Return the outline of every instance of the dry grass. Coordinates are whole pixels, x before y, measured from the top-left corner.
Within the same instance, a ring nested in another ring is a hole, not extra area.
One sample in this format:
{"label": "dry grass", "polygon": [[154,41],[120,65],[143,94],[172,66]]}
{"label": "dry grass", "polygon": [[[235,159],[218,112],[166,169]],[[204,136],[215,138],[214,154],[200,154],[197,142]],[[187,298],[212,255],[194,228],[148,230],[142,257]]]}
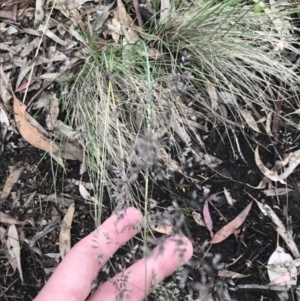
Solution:
{"label": "dry grass", "polygon": [[[194,1],[194,5],[177,7],[162,24],[149,30],[145,43],[164,53],[164,59],[156,61],[140,53],[145,50],[144,42],[100,52],[94,47],[93,38],[88,38],[87,43],[90,47],[83,67],[76,79],[66,100],[68,105],[71,119],[76,125],[85,126],[86,134],[82,142],[85,147],[91,162],[90,170],[98,197],[102,199],[106,188],[109,193],[113,209],[119,201],[133,204],[137,207],[146,207],[148,192],[149,177],[153,180],[169,177],[169,171],[160,164],[154,152],[160,147],[174,150],[180,158],[187,151],[199,146],[206,148],[198,133],[200,121],[213,123],[217,129],[217,124],[243,124],[243,120],[238,112],[239,108],[246,108],[251,111],[257,120],[274,110],[274,101],[277,97],[280,83],[284,83],[286,88],[290,93],[297,88],[300,78],[294,71],[293,65],[288,59],[288,53],[299,53],[297,40],[292,34],[284,35],[267,14],[254,12],[254,6],[246,6],[238,1],[226,1],[220,4],[213,1]],[[225,106],[230,117],[226,118],[219,109],[213,108],[207,92],[207,86],[211,86],[218,91],[226,91],[236,96],[238,103]],[[277,13],[276,18],[281,21],[293,11],[286,9]],[[300,104],[291,101],[289,104],[292,110]],[[145,136],[143,149],[139,149],[141,142],[140,137]],[[285,48],[280,52],[277,48],[283,44]],[[136,181],[139,174],[145,180]],[[287,117],[284,122],[294,125]],[[289,22],[290,31],[295,30]],[[149,131],[153,133],[154,137],[149,137]]]}

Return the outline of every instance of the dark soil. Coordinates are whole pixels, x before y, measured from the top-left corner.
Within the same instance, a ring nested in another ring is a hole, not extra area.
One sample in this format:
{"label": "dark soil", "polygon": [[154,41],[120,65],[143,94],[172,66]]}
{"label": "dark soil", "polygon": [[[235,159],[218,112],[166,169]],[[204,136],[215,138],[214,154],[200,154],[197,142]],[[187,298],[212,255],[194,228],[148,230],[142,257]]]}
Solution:
{"label": "dark soil", "polygon": [[[14,166],[20,162],[26,167],[21,177],[13,190],[20,199],[18,205],[12,207],[12,196],[2,206],[2,210],[23,221],[31,221],[18,229],[25,239],[29,239],[44,228],[44,221],[50,222],[55,215],[58,219],[53,230],[34,245],[40,251],[40,255],[23,240],[21,257],[24,280],[24,284],[21,283],[18,272],[13,272],[2,251],[0,270],[1,275],[0,286],[1,300],[32,300],[43,286],[51,274],[46,274],[47,268],[54,268],[59,263],[44,254],[59,252],[57,243],[60,229],[60,222],[64,215],[66,207],[61,204],[50,202],[42,202],[39,195],[49,195],[54,192],[68,194],[76,203],[76,212],[72,227],[72,246],[95,228],[94,207],[86,203],[78,193],[78,188],[70,179],[79,179],[79,162],[66,161],[67,174],[43,152],[29,146],[12,153],[4,153],[0,165],[0,184],[3,185],[9,173],[9,167]],[[201,212],[203,205],[198,196],[193,200],[195,185],[177,174],[169,182],[169,191],[165,184],[153,186],[151,198],[159,201],[161,207],[168,207],[176,199],[185,215],[185,223],[188,229],[188,234],[194,243],[195,252],[192,261],[193,267],[189,269],[190,277],[185,290],[193,287],[193,283],[203,280],[204,273],[209,288],[214,292],[216,285],[228,287],[232,299],[255,301],[264,296],[264,300],[275,300],[276,296],[273,292],[252,290],[246,291],[237,290],[235,286],[239,284],[268,284],[267,270],[264,266],[277,246],[277,234],[271,221],[268,217],[263,216],[255,202],[248,217],[236,237],[232,235],[221,243],[214,245],[208,250],[203,248],[203,243],[210,240],[209,231],[195,223],[191,215],[192,209]],[[220,140],[216,132],[212,131],[206,142],[207,151],[224,161],[215,171],[200,168],[195,164],[185,169],[188,174],[192,169],[195,177],[199,176],[202,187],[210,187],[210,194],[222,192],[225,187],[237,202],[231,207],[223,197],[215,206],[229,222],[235,218],[251,200],[247,192],[260,201],[268,204],[274,209],[285,225],[289,222],[285,218],[282,213],[286,205],[290,219],[295,234],[300,226],[300,202],[298,190],[282,197],[267,197],[259,190],[253,189],[247,185],[257,186],[262,177],[255,163],[252,148],[256,147],[256,142],[251,142],[252,132],[248,133],[250,144],[244,139],[242,133],[238,134],[239,142],[248,166],[238,158],[234,158],[227,135],[224,140],[225,144],[220,144]],[[235,259],[239,260],[227,269],[250,276],[246,278],[230,280],[217,277],[217,265],[213,260],[217,254],[221,255],[219,263],[231,264]],[[262,135],[255,138],[264,146],[260,153],[264,163],[274,163],[274,146],[270,144],[268,138]],[[112,262],[112,266],[127,265],[124,259],[131,249],[127,246],[118,251]],[[210,207],[215,232],[227,223],[214,208]],[[30,194],[35,191],[37,195],[26,209],[22,206]],[[290,179],[292,187],[297,187],[299,173],[295,171]],[[99,282],[103,281],[114,274],[109,271],[99,273]],[[103,209],[102,221],[112,213],[107,209]],[[138,251],[130,261],[132,262],[143,255]],[[300,245],[299,235],[296,233],[295,242]],[[102,202],[110,209],[108,198]],[[284,243],[279,239],[280,246],[285,247]],[[184,192],[180,187],[185,187]]]}

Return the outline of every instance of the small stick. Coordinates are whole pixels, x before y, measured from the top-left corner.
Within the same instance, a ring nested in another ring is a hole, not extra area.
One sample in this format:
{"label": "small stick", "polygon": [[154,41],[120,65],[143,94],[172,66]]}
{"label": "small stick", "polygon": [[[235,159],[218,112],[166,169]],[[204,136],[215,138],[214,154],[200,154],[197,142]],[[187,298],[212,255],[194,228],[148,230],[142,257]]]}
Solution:
{"label": "small stick", "polygon": [[231,125],[230,124],[230,128],[232,132],[236,143],[238,154],[239,156],[246,165],[246,166],[250,165],[248,163],[244,157],[242,153],[238,139],[236,134],[235,131]]}

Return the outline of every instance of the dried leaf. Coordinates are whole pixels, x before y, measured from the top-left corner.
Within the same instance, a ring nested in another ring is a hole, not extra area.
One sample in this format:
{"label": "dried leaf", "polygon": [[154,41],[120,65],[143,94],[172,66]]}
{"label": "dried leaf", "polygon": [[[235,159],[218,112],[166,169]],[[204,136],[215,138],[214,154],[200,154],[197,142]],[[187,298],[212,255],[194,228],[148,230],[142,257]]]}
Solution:
{"label": "dried leaf", "polygon": [[161,0],[161,4],[160,17],[160,22],[161,22],[167,17],[170,5],[170,0]]}
{"label": "dried leaf", "polygon": [[271,137],[273,136],[271,128],[272,118],[273,112],[269,112],[266,119],[266,130],[267,134]]}
{"label": "dried leaf", "polygon": [[[285,268],[286,264],[290,263],[293,260],[291,255],[287,253],[279,246],[278,246],[274,252],[273,252],[268,261],[268,273],[270,281],[269,285],[283,285],[288,287],[289,288],[297,284],[297,269],[295,265],[291,265],[289,268]],[[281,267],[281,269],[278,268]]]}
{"label": "dried leaf", "polygon": [[[148,56],[153,59],[156,60],[163,60],[165,59],[165,55],[161,52],[156,49],[157,48],[152,47],[148,47]],[[141,55],[144,56],[144,52],[142,52]]]}
{"label": "dried leaf", "polygon": [[23,83],[20,87],[19,85],[19,89],[18,87],[15,92],[19,92],[24,90],[30,86],[37,81],[34,79],[29,82],[27,82]]}
{"label": "dried leaf", "polygon": [[3,245],[5,243],[5,239],[6,233],[7,232],[5,228],[1,227],[0,228],[0,240]]}
{"label": "dried leaf", "polygon": [[194,217],[195,222],[201,226],[202,226],[206,227],[205,223],[200,213],[199,213],[195,211],[193,211],[192,213],[193,219]]}
{"label": "dried leaf", "polygon": [[71,228],[75,207],[74,203],[72,204],[71,204],[67,211],[67,212],[63,219],[59,238],[59,246],[60,254],[62,259],[64,258],[71,248]]}
{"label": "dried leaf", "polygon": [[285,195],[292,191],[293,191],[293,190],[286,187],[280,188],[273,187],[273,188],[261,191],[267,196],[274,196]]}
{"label": "dried leaf", "polygon": [[80,182],[79,187],[79,191],[82,197],[86,200],[93,201],[91,202],[97,203],[97,201],[95,197],[92,197],[85,187],[82,182]]}
{"label": "dried leaf", "polygon": [[10,123],[7,115],[4,109],[0,106],[0,138],[3,141],[5,139],[7,132],[8,128],[10,125]]}
{"label": "dried leaf", "polygon": [[52,94],[52,99],[49,106],[48,113],[46,117],[46,124],[48,129],[52,131],[55,128],[59,113],[59,100],[57,99],[55,94]]}
{"label": "dried leaf", "polygon": [[47,28],[45,25],[41,24],[40,23],[38,30],[45,33],[46,37],[47,36],[54,41],[59,44],[63,46],[67,46],[67,43],[69,43],[65,40],[60,39],[60,38],[51,31],[48,29]]}
{"label": "dried leaf", "polygon": [[22,224],[24,223],[20,221],[11,216],[0,211],[0,223],[4,223],[13,225],[18,224]]}
{"label": "dried leaf", "polygon": [[300,257],[300,254],[296,244],[293,239],[294,238],[290,237],[285,227],[273,210],[272,211],[271,207],[266,204],[263,204],[255,200],[258,206],[264,215],[266,215],[270,217],[273,222],[276,226],[276,230],[285,242],[291,251],[294,257],[296,258]]}
{"label": "dried leaf", "polygon": [[36,0],[35,15],[34,23],[34,27],[37,27],[44,19],[44,12],[43,8],[45,0]]}
{"label": "dried leaf", "polygon": [[233,199],[229,191],[228,192],[224,186],[224,194],[228,203],[232,206],[236,201],[237,200]]}
{"label": "dried leaf", "polygon": [[297,167],[300,163],[300,150],[298,150],[294,152],[289,154],[285,157],[283,161],[279,162],[283,164],[288,160],[289,165],[284,170],[282,173],[281,175],[280,173],[279,180],[280,182],[283,181],[283,183],[285,183],[283,180],[287,178]]}
{"label": "dried leaf", "polygon": [[211,106],[212,110],[217,111],[218,107],[218,95],[216,90],[214,86],[210,85],[206,85],[206,90],[210,98],[211,104]]}
{"label": "dried leaf", "polygon": [[238,107],[238,105],[237,101],[236,96],[229,92],[223,91],[219,91],[217,92],[218,96],[218,100],[223,103],[228,105],[232,105],[236,107]]}
{"label": "dried leaf", "polygon": [[218,275],[219,277],[230,278],[236,279],[240,278],[238,279],[245,278],[251,276],[250,274],[246,275],[231,271],[227,270],[220,270],[218,271]]}
{"label": "dried leaf", "polygon": [[3,101],[6,105],[10,105],[9,104],[11,97],[11,96],[8,91],[9,87],[9,74],[6,74],[3,70],[3,64],[1,64],[0,67],[0,95]]}
{"label": "dried leaf", "polygon": [[285,182],[281,179],[277,173],[277,172],[270,170],[263,164],[260,158],[259,154],[258,145],[255,150],[255,161],[257,165],[260,170],[265,176],[273,181],[277,182],[278,181],[283,184],[285,184]]}
{"label": "dried leaf", "polygon": [[6,200],[10,193],[15,183],[17,183],[18,180],[22,173],[24,169],[24,167],[19,167],[21,168],[17,168],[11,172],[6,181],[2,192],[0,198],[0,203],[4,202]]}
{"label": "dried leaf", "polygon": [[118,12],[119,21],[121,25],[123,34],[124,34],[129,44],[134,44],[140,39],[137,33],[131,28],[130,27],[131,23],[133,23],[127,13],[124,5],[122,1],[123,0],[117,0]]}
{"label": "dried leaf", "polygon": [[217,166],[223,162],[222,160],[218,159],[218,158],[213,156],[206,153],[199,152],[198,154],[201,160],[200,162],[200,166],[205,165],[213,169],[217,167]]}
{"label": "dried leaf", "polygon": [[181,122],[178,115],[172,108],[170,122],[172,128],[186,144],[189,144],[191,140],[191,139],[186,130],[185,131],[185,127],[180,124]]}
{"label": "dried leaf", "polygon": [[173,226],[169,225],[161,225],[163,226],[159,226],[154,229],[156,232],[168,235],[171,235],[173,231]]}
{"label": "dried leaf", "polygon": [[12,91],[11,91],[13,96],[14,102],[14,107],[15,119],[18,126],[19,131],[22,137],[29,143],[35,147],[41,149],[50,153],[54,154],[58,152],[59,148],[55,143],[48,139],[38,132],[38,130],[29,123],[26,118],[26,105],[25,105],[19,101]]}
{"label": "dried leaf", "polygon": [[250,111],[244,109],[240,109],[239,111],[245,120],[246,122],[249,126],[251,128],[255,131],[259,133],[261,133],[261,131],[260,131],[256,122]]}
{"label": "dried leaf", "polygon": [[17,266],[20,276],[22,283],[24,283],[23,278],[20,255],[20,247],[18,233],[16,228],[15,225],[11,225],[8,230],[6,245],[9,256],[9,260],[12,265],[13,269],[16,265]]}
{"label": "dried leaf", "polygon": [[214,235],[212,229],[213,231],[213,223],[210,213],[208,204],[208,200],[206,200],[203,207],[203,216],[205,223],[206,226],[209,231],[212,238],[213,238]]}
{"label": "dried leaf", "polygon": [[214,236],[211,242],[212,244],[219,243],[226,239],[227,238],[232,234],[242,225],[246,218],[252,206],[252,201],[237,217],[218,231]]}

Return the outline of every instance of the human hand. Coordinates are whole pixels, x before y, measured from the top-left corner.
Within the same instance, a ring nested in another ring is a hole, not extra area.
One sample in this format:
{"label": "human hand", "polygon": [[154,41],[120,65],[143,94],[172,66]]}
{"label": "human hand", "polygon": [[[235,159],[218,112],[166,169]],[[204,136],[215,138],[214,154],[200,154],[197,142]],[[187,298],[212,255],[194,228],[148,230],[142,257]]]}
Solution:
{"label": "human hand", "polygon": [[[90,292],[92,283],[98,273],[117,250],[120,247],[137,234],[135,225],[143,220],[142,214],[136,209],[132,207],[112,215],[98,228],[75,245],[68,253],[59,265],[49,280],[34,301],[85,301]],[[189,260],[193,253],[193,248],[191,242],[185,237],[176,235],[167,239],[163,245],[163,249],[159,246],[155,248],[149,257],[139,260],[127,269],[102,285],[87,301],[94,301],[99,300],[103,301],[124,300],[136,301],[143,300],[149,291],[154,280],[156,285],[161,282],[175,271],[180,266]]]}

